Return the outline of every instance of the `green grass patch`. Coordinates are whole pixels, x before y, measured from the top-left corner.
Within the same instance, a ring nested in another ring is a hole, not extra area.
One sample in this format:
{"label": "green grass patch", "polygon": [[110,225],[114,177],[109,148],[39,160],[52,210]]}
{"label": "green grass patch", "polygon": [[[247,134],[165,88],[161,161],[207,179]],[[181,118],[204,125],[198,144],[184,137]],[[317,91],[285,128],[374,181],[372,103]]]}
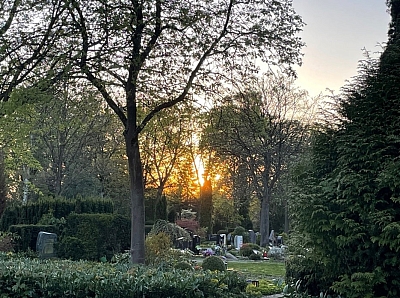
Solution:
{"label": "green grass patch", "polygon": [[265,278],[271,279],[272,278],[284,278],[285,274],[285,266],[284,262],[272,261],[271,260],[267,261],[233,261],[229,260],[228,263],[228,269],[232,269],[241,272],[246,276],[250,278],[260,279]]}

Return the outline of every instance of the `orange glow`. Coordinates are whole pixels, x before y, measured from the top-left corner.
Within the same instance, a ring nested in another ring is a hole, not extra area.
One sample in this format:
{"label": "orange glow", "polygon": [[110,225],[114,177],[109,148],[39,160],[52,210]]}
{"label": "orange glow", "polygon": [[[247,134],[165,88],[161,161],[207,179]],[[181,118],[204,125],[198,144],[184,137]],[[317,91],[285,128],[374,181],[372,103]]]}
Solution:
{"label": "orange glow", "polygon": [[194,165],[195,170],[197,174],[198,182],[201,186],[204,184],[204,173],[205,171],[203,161],[202,161],[200,156],[196,156],[195,158]]}

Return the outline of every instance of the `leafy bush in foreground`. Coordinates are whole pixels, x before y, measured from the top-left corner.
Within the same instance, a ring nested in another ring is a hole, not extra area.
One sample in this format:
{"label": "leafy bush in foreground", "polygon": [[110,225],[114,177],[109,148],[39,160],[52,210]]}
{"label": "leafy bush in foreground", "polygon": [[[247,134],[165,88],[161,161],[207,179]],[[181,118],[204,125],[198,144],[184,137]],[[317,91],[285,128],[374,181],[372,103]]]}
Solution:
{"label": "leafy bush in foreground", "polygon": [[181,270],[139,267],[131,268],[127,266],[86,262],[81,261],[77,262],[65,260],[59,261],[22,258],[12,258],[4,254],[0,254],[0,297],[71,297],[77,298],[96,297],[100,298],[113,297],[123,298],[128,297],[144,297],[148,298],[169,297],[184,298],[209,297],[224,298],[233,297],[238,298],[250,297],[245,293],[246,281],[237,272],[221,272],[199,271],[190,272]]}

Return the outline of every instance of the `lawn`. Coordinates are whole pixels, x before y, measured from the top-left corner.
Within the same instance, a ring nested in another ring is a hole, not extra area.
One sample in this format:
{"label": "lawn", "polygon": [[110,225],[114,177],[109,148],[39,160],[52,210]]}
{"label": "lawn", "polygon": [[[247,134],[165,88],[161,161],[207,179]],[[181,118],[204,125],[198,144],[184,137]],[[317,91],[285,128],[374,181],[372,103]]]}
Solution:
{"label": "lawn", "polygon": [[264,261],[247,261],[242,260],[240,261],[236,261],[228,260],[228,269],[232,269],[241,272],[250,278],[259,279],[267,279],[280,278],[284,278],[285,274],[285,266],[284,262],[280,261],[270,261],[272,260]]}

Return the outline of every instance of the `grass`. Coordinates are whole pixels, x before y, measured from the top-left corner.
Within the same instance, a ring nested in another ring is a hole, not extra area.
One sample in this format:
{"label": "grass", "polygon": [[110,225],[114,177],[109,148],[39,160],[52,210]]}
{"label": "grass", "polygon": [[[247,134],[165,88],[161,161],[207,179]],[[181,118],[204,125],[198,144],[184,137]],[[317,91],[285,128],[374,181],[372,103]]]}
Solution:
{"label": "grass", "polygon": [[268,260],[270,261],[236,261],[228,260],[228,269],[232,269],[241,272],[249,278],[258,279],[284,278],[285,274],[285,267],[284,262],[274,261]]}

